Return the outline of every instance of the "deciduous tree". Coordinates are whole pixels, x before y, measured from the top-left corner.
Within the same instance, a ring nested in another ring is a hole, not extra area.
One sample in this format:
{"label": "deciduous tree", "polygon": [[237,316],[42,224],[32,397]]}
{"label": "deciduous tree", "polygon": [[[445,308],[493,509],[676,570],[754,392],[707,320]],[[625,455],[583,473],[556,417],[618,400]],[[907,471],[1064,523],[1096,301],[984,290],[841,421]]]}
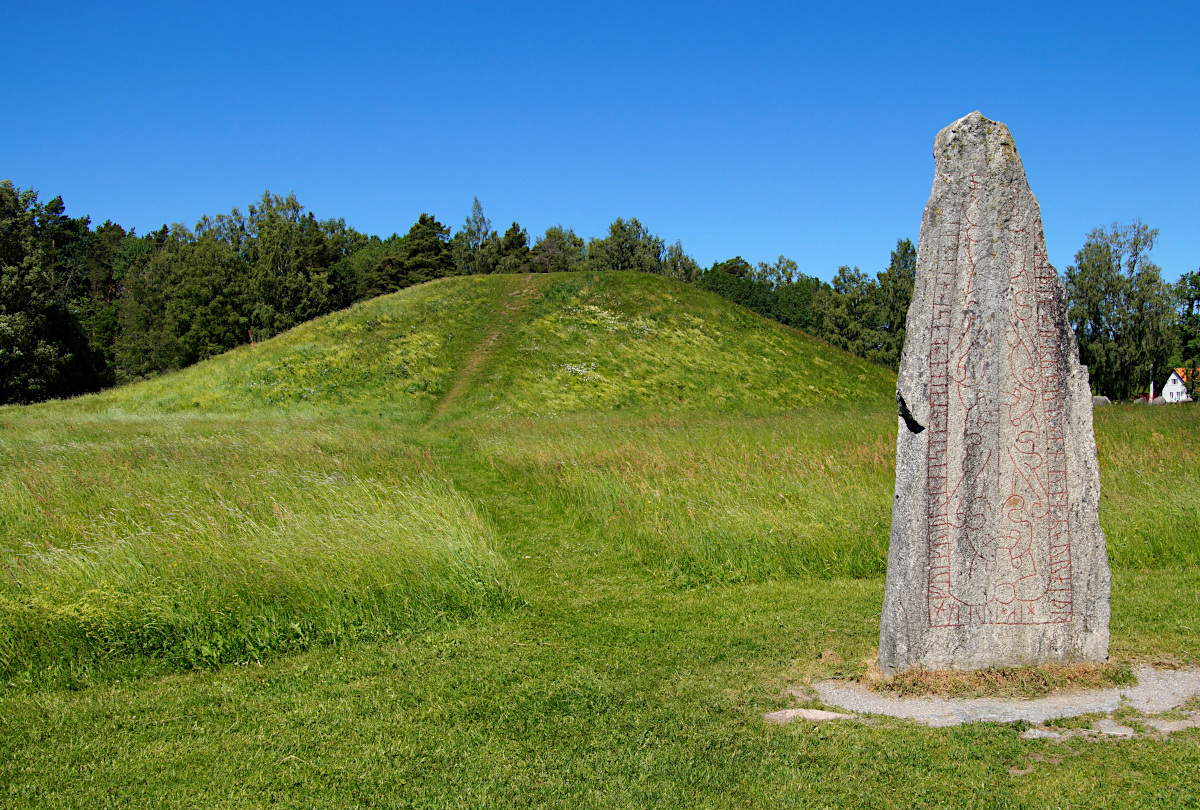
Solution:
{"label": "deciduous tree", "polygon": [[685,283],[693,283],[698,280],[703,271],[697,262],[683,250],[682,243],[678,240],[667,247],[661,265],[662,274]]}
{"label": "deciduous tree", "polygon": [[87,220],[74,221],[65,216],[61,197],[42,205],[33,189],[19,189],[7,180],[0,182],[0,403],[25,403],[52,397],[68,396],[91,389],[98,385],[88,344],[75,314],[69,309],[70,275],[64,260],[81,232],[87,232]]}
{"label": "deciduous tree", "polygon": [[1151,366],[1156,370],[1156,385],[1161,385],[1169,373],[1166,362],[1172,354],[1177,316],[1172,291],[1162,278],[1160,269],[1149,259],[1159,231],[1136,221],[1128,226],[1112,225],[1109,229],[1095,228],[1087,236],[1086,241],[1065,273],[1069,320],[1075,333],[1081,362],[1088,367],[1093,391],[1119,400],[1129,398],[1148,387]]}
{"label": "deciduous tree", "polygon": [[483,268],[480,263],[481,251],[488,240],[495,237],[495,232],[491,228],[491,221],[484,214],[478,196],[473,198],[471,212],[466,219],[463,226],[453,239],[453,253],[457,271],[465,276],[491,271]]}

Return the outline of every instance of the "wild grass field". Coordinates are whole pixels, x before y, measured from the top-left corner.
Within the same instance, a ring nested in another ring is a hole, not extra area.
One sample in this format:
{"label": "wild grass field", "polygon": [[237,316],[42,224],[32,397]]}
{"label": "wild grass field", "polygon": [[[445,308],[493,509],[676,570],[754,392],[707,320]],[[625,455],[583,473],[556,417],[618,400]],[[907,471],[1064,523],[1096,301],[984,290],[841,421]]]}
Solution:
{"label": "wild grass field", "polygon": [[[1197,807],[1200,736],[1057,744],[1019,739],[1017,728],[993,723],[932,730],[901,721],[769,727],[761,714],[793,704],[783,690],[816,678],[859,675],[877,644],[894,466],[893,375],[702,293],[653,276],[498,276],[445,281],[375,300],[172,376],[69,402],[0,411],[0,805],[16,807],[900,807]],[[1113,407],[1096,411],[1104,523],[1113,568],[1113,661],[1200,666],[1200,409]]]}

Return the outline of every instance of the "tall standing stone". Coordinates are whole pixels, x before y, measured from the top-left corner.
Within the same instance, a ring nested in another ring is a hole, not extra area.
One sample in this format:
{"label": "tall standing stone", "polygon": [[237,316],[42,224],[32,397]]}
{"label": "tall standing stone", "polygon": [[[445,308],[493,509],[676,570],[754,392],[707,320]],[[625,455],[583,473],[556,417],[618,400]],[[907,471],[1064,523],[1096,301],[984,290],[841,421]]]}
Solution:
{"label": "tall standing stone", "polygon": [[1099,481],[1087,369],[1079,364],[1074,337],[1067,322],[1064,288],[1047,258],[1040,212],[1007,126],[974,112],[940,131],[934,142],[935,178],[921,226],[915,287],[898,381],[899,424],[895,494],[879,654],[880,667],[887,674],[912,668],[965,669],[1107,658],[1110,579],[1104,536],[1098,521]]}

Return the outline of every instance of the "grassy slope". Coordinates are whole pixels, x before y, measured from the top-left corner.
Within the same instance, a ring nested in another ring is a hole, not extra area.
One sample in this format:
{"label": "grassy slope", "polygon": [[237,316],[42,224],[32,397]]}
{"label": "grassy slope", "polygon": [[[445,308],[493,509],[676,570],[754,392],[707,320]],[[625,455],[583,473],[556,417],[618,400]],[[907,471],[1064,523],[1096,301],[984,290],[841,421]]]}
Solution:
{"label": "grassy slope", "polygon": [[47,406],[51,412],[69,414],[81,412],[104,413],[165,414],[312,415],[332,412],[374,414],[410,425],[426,420],[460,364],[482,337],[491,320],[490,312],[508,279],[503,277],[473,277],[439,281],[360,303],[338,313],[309,322],[258,346],[243,346],[173,374],[72,401],[62,406]]}
{"label": "grassy slope", "polygon": [[894,374],[724,301],[716,295],[658,277],[629,273],[556,275],[528,277],[532,289],[519,321],[511,326],[490,367],[452,412],[456,415],[555,417],[573,413],[734,414],[740,417],[821,404],[843,407],[849,404],[888,405],[894,393]]}
{"label": "grassy slope", "polygon": [[[63,413],[213,414],[377,414],[412,425],[429,419],[461,373],[470,374],[469,384],[448,410],[452,416],[541,416],[600,411],[730,413],[772,412],[821,403],[889,403],[895,375],[810,337],[733,306],[716,295],[659,277],[633,273],[469,277],[446,279],[371,300],[298,327],[264,344],[241,347],[180,372],[70,402]],[[480,353],[486,354],[486,374],[469,367]]]}
{"label": "grassy slope", "polygon": [[[0,693],[0,795],[12,806],[833,806],[1195,806],[1196,736],[1056,748],[992,723],[938,731],[889,720],[877,726],[765,726],[760,713],[790,704],[782,687],[861,668],[877,641],[878,616],[895,425],[888,373],[853,361],[850,373],[824,372],[818,344],[659,278],[511,277],[474,280],[472,305],[445,309],[414,331],[403,315],[406,297],[444,308],[420,288],[354,310],[395,312],[389,334],[428,333],[476,350],[434,356],[424,389],[373,382],[391,354],[380,347],[361,349],[356,361],[331,365],[340,345],[314,324],[305,340],[308,380],[334,378],[332,419],[318,415],[302,387],[279,377],[287,398],[241,393],[235,382],[286,361],[271,344],[235,353],[241,378],[217,362],[182,374],[173,394],[157,382],[74,403],[0,411],[9,492],[28,491],[26,518],[80,532],[97,509],[119,503],[141,523],[220,515],[199,494],[219,483],[220,502],[270,523],[249,492],[266,484],[276,503],[298,513],[309,498],[294,477],[352,471],[354,479],[391,487],[385,515],[422,481],[484,520],[477,533],[507,564],[505,608],[476,611],[457,621],[253,664],[62,691],[13,686]],[[1194,551],[1200,452],[1172,438],[1200,434],[1200,410],[1114,408],[1097,412],[1106,523],[1114,559],[1113,654],[1116,659],[1200,663],[1200,574],[1186,550]],[[340,499],[307,511],[335,514],[361,497],[349,484]],[[238,416],[188,416],[206,396]],[[792,365],[760,350],[773,344],[810,360]],[[64,510],[77,481],[90,495]],[[141,504],[137,494],[157,489],[169,495]],[[1008,773],[1032,763],[1029,777]]]}

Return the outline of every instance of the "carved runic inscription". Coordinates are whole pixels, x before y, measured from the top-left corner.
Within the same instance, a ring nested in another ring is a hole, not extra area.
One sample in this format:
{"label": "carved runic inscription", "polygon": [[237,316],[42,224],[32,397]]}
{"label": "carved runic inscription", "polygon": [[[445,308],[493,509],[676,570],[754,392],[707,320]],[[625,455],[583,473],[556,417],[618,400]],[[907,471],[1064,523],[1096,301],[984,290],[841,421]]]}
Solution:
{"label": "carved runic inscription", "polygon": [[[927,465],[929,558],[928,563],[928,617],[931,628],[993,624],[1052,624],[1072,621],[1072,592],[1066,457],[1060,378],[1060,336],[1055,324],[1057,274],[1044,253],[1043,240],[1026,238],[1028,229],[1041,227],[1033,217],[1008,224],[1000,239],[1008,244],[983,246],[976,195],[955,221],[943,222],[946,231],[964,234],[938,250],[932,317]],[[977,296],[975,266],[983,250],[1008,261],[1008,312],[983,313]],[[1002,340],[1002,363],[987,362],[982,347],[995,345]]]}

